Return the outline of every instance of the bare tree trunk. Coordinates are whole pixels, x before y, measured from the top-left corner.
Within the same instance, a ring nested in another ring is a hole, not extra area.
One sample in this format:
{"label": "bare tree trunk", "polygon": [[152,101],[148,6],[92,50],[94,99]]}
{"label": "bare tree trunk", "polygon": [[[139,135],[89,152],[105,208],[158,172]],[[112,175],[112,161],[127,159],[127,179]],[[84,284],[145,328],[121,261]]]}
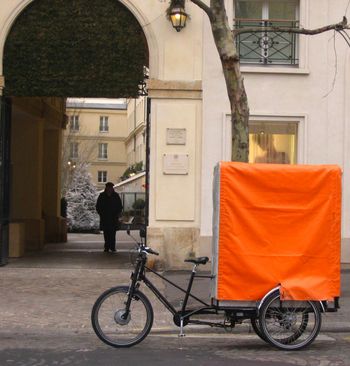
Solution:
{"label": "bare tree trunk", "polygon": [[229,26],[225,8],[224,0],[211,0],[210,7],[206,6],[202,1],[190,0],[203,9],[208,15],[211,25],[215,43],[221,60],[228,96],[230,102],[232,129],[232,161],[248,162],[249,146],[249,134],[248,130],[249,114],[249,110],[248,101],[240,68],[239,59],[235,45],[233,33]]}
{"label": "bare tree trunk", "polygon": [[216,46],[219,54],[223,69],[231,110],[232,132],[232,161],[248,162],[249,146],[249,134],[248,130],[249,114],[249,107],[243,79],[240,69],[239,58],[235,45],[232,31],[229,26],[224,4],[224,0],[211,1],[211,7],[214,17],[211,21],[212,30]]}

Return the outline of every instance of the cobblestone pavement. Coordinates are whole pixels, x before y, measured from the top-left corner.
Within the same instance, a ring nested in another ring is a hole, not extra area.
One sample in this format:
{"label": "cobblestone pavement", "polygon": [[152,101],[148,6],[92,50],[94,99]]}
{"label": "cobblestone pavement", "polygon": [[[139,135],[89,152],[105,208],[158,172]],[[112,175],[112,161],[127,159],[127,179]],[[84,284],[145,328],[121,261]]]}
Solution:
{"label": "cobblestone pavement", "polygon": [[[52,245],[40,253],[21,259],[11,261],[9,265],[0,268],[0,365],[62,365],[67,364],[108,365],[108,362],[98,363],[104,359],[101,354],[107,354],[112,359],[115,351],[101,344],[93,332],[90,322],[90,314],[93,303],[104,290],[113,286],[128,283],[132,266],[130,262],[130,249],[134,246],[130,242],[119,240],[119,253],[115,255],[101,252],[101,238],[97,236],[84,237],[84,241],[77,235],[74,242],[64,245]],[[185,342],[181,344],[176,335],[178,330],[172,323],[171,316],[145,286],[141,289],[150,299],[154,310],[155,320],[151,335],[137,347],[133,348],[135,357],[143,352],[149,353],[153,350],[160,350],[180,361],[180,355],[199,360],[201,347],[212,352],[218,359],[231,360],[241,360],[243,365],[252,365],[244,362],[253,360],[272,365],[350,365],[350,266],[344,265],[342,269],[342,288],[341,307],[340,312],[323,316],[323,324],[321,333],[313,345],[308,350],[301,352],[279,352],[266,345],[252,333],[249,326],[238,326],[231,335],[206,329],[200,332],[195,328],[190,330]],[[181,297],[160,279],[154,278],[155,285],[175,304],[179,304]],[[208,280],[202,279],[195,284],[195,292],[200,298],[207,299],[209,292]],[[167,277],[185,287],[189,272],[178,271],[165,273]],[[132,359],[132,352],[123,349],[122,359]],[[173,349],[180,349],[179,358],[170,355]],[[39,361],[45,355],[51,355],[50,361]],[[194,350],[192,356],[188,354],[189,347]],[[154,364],[162,364],[150,356]],[[36,361],[27,361],[33,356]],[[221,363],[198,363],[203,364],[222,364]],[[67,356],[66,363],[63,354]],[[61,352],[60,356],[54,352]]]}

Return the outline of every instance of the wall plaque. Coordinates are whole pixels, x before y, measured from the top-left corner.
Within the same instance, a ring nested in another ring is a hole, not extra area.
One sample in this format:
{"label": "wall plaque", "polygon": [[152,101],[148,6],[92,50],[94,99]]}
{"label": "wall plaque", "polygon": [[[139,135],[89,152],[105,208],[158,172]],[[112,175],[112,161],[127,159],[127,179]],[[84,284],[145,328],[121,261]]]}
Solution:
{"label": "wall plaque", "polygon": [[184,128],[167,128],[166,133],[166,141],[167,145],[185,145],[186,143],[186,129]]}
{"label": "wall plaque", "polygon": [[169,175],[187,175],[189,170],[189,155],[187,154],[164,154],[163,157],[163,173]]}

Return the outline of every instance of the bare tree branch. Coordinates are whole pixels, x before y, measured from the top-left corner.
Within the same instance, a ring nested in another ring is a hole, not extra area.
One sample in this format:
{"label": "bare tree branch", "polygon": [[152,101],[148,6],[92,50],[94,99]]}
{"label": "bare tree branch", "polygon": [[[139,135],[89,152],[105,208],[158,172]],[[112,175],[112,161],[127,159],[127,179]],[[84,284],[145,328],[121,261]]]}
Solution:
{"label": "bare tree branch", "polygon": [[235,36],[240,34],[247,33],[273,32],[290,33],[309,35],[315,35],[332,30],[339,31],[345,30],[350,28],[347,22],[347,18],[344,16],[342,21],[338,23],[329,25],[314,29],[297,28],[289,27],[289,28],[274,26],[266,27],[260,26],[262,27],[246,27],[233,30]]}
{"label": "bare tree branch", "polygon": [[203,10],[208,16],[210,20],[210,21],[214,21],[215,19],[214,13],[213,13],[212,9],[203,2],[204,1],[198,0],[190,0],[191,2],[195,4]]}
{"label": "bare tree branch", "polygon": [[349,8],[350,4],[350,0],[349,0],[345,11],[345,17],[347,14],[347,12]]}
{"label": "bare tree branch", "polygon": [[[333,37],[333,46],[335,59],[334,68],[334,74],[331,88],[326,95],[323,96],[323,98],[325,98],[334,90],[337,76],[338,72],[338,56],[336,46],[336,32],[335,30],[332,39]],[[340,31],[339,33],[341,33]]]}
{"label": "bare tree branch", "polygon": [[348,45],[350,48],[350,37],[346,31],[344,30],[342,30],[338,32],[344,39],[345,41]]}

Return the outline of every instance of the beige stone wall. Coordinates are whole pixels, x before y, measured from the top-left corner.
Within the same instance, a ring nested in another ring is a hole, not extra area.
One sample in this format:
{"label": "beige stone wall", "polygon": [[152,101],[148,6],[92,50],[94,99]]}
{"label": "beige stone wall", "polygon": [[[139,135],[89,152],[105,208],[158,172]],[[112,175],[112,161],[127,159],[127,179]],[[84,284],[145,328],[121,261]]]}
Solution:
{"label": "beige stone wall", "polygon": [[149,260],[151,265],[153,265],[157,270],[178,269],[189,268],[188,264],[183,263],[186,258],[192,258],[198,255],[200,249],[199,246],[199,228],[167,227],[160,228],[151,226],[147,231],[148,245],[160,253],[159,257],[151,256]]}
{"label": "beige stone wall", "polygon": [[45,242],[59,242],[64,235],[63,231],[65,228],[61,225],[60,208],[60,168],[62,133],[62,127],[64,123],[64,102],[62,98],[12,98],[11,145],[11,196],[10,219],[11,223],[10,238],[10,254],[14,256],[22,255],[28,249],[34,250],[41,249]]}
{"label": "beige stone wall", "polygon": [[[189,256],[199,255],[200,195],[201,148],[201,138],[202,134],[201,111],[202,106],[201,97],[202,86],[200,82],[161,82],[157,80],[150,80],[149,87],[149,92],[152,99],[151,114],[151,145],[150,168],[150,211],[148,237],[149,245],[158,249],[161,254],[157,260],[159,265],[169,268],[184,268],[183,260]],[[179,139],[173,138],[177,133],[181,133]]]}

